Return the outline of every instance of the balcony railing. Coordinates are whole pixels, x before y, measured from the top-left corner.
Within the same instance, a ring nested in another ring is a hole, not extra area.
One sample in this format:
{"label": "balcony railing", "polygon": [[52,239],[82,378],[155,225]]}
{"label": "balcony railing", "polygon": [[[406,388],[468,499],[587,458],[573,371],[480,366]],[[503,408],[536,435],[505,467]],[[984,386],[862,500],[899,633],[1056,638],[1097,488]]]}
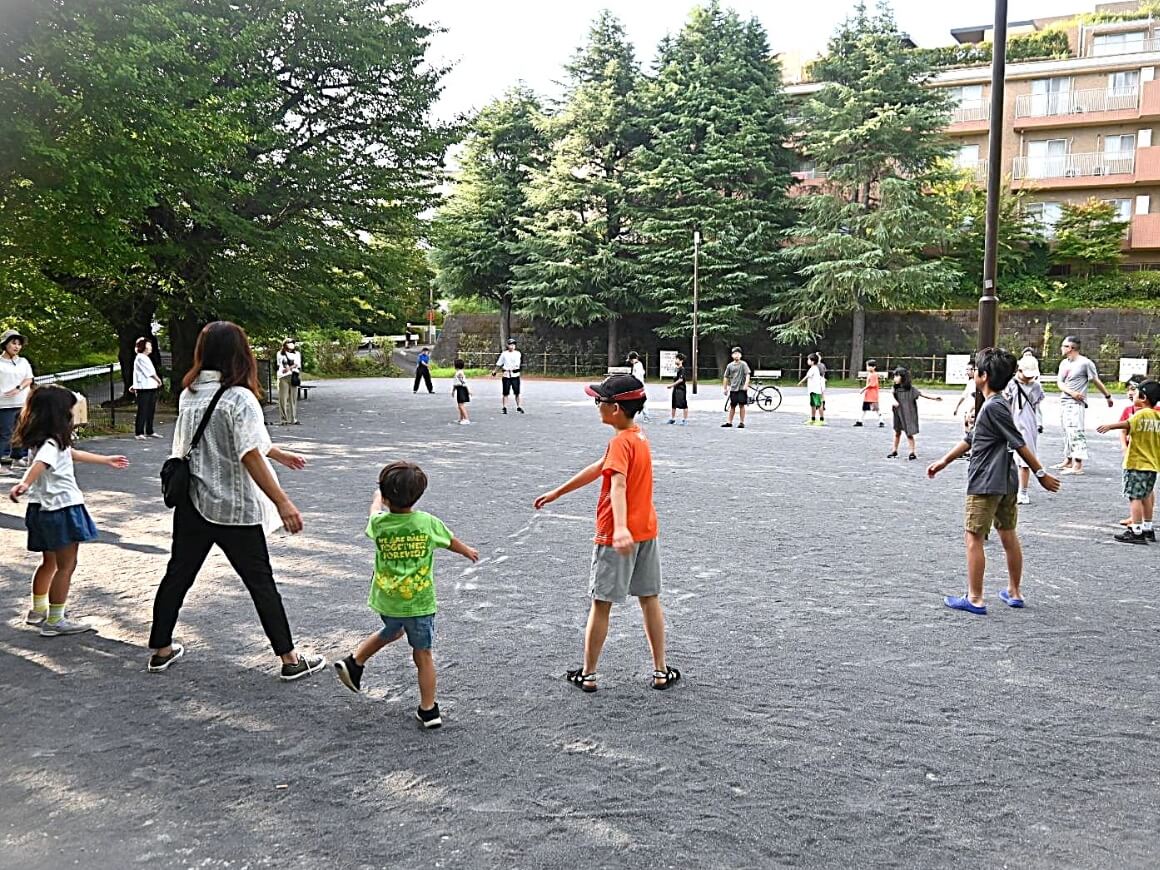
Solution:
{"label": "balcony railing", "polygon": [[1017,180],[1082,177],[1088,177],[1123,174],[1133,174],[1135,170],[1135,153],[1110,152],[1112,153],[1081,153],[1035,157],[1019,156],[1014,159],[1013,168],[1013,178]]}
{"label": "balcony railing", "polygon": [[1099,57],[1160,51],[1160,39],[1154,38],[1147,38],[1110,43],[1097,43],[1093,40],[1088,48],[1087,57]]}
{"label": "balcony railing", "polygon": [[828,171],[817,169],[804,169],[792,172],[791,175],[795,178],[800,181],[825,180],[828,176]]}
{"label": "balcony railing", "polygon": [[952,124],[976,121],[987,121],[990,117],[990,103],[978,99],[978,101],[967,101],[962,103],[953,110],[951,119]]}
{"label": "balcony railing", "polygon": [[1139,108],[1140,92],[1137,87],[1088,89],[1056,94],[1024,94],[1016,97],[1015,114],[1017,118],[1071,115],[1086,113],[1135,109]]}
{"label": "balcony railing", "polygon": [[956,168],[965,173],[971,173],[975,181],[981,183],[986,182],[988,162],[985,158],[972,162],[956,162]]}

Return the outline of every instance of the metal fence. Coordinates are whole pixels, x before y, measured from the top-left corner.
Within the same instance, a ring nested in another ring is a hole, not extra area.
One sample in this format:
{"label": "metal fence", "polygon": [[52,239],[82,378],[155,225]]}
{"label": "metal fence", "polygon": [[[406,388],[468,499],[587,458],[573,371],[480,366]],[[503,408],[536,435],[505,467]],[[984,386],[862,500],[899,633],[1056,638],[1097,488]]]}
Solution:
{"label": "metal fence", "polygon": [[135,409],[123,407],[118,410],[117,403],[124,396],[124,386],[120,376],[121,366],[117,361],[78,369],[41,375],[34,378],[35,385],[61,384],[84,396],[88,404],[89,425],[115,429],[119,410],[123,423],[134,419]]}

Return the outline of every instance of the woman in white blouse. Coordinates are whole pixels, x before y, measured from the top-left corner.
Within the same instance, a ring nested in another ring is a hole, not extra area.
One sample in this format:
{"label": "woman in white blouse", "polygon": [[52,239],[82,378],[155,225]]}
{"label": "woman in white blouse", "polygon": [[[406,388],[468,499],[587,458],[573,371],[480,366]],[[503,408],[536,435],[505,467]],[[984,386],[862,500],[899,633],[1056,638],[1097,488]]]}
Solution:
{"label": "woman in white blouse", "polygon": [[144,440],[148,437],[161,438],[162,436],[154,432],[154,419],[159,391],[162,385],[151,358],[152,344],[147,338],[139,338],[135,344],[136,355],[134,363],[132,391],[136,396],[137,406],[135,432],[137,440]]}
{"label": "woman in white blouse", "polygon": [[276,357],[280,416],[281,425],[298,424],[297,412],[298,404],[298,389],[302,364],[301,355],[293,339],[285,339]]}
{"label": "woman in white blouse", "polygon": [[192,368],[185,377],[171,455],[187,456],[197,428],[217,394],[221,394],[198,445],[189,456],[191,475],[190,501],[175,509],[170,562],[155,597],[149,645],[152,652],[148,667],[149,672],[163,672],[185,653],[182,645],[173,642],[173,631],[184,599],[214,543],[222,550],[251,595],[264,630],[281,662],[281,679],[294,680],[323,668],[326,659],[296,651],[283,605],[273,575],[265,536],[281,526],[293,535],[303,529],[302,516],[280,486],[268,458],[294,470],[304,468],[306,459],[273,446],[266,430],[259,400],[257,365],[244,331],[232,322],[220,321],[208,324],[198,336]]}

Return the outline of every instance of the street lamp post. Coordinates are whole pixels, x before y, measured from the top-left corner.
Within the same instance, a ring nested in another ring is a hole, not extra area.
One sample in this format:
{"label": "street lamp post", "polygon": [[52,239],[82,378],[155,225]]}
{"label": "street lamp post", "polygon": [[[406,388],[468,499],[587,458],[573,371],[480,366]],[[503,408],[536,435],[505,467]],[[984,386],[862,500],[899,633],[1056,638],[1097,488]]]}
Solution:
{"label": "street lamp post", "polygon": [[[983,284],[978,306],[978,348],[982,349],[995,346],[998,339],[997,255],[999,212],[1002,178],[1002,143],[1004,127],[1004,91],[1007,24],[1007,0],[996,0],[992,45],[991,104],[989,128]],[[980,390],[976,395],[976,411],[981,405],[983,397]]]}
{"label": "street lamp post", "polygon": [[693,274],[693,312],[691,349],[692,363],[692,391],[695,396],[698,390],[698,331],[699,325],[698,321],[699,315],[699,251],[701,236],[699,230],[695,230],[693,235],[694,249]]}

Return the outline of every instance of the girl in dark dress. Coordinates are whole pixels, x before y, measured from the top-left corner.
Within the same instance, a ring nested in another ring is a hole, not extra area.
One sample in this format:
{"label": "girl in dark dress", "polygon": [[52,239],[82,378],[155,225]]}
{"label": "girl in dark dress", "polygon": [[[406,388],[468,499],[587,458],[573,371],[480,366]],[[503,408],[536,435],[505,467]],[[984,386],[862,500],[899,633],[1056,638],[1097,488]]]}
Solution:
{"label": "girl in dark dress", "polygon": [[688,407],[686,389],[686,379],[685,356],[681,353],[677,353],[676,358],[677,365],[673,383],[668,386],[672,392],[671,401],[671,416],[668,422],[671,425],[677,423],[677,410],[683,410],[683,416],[680,425],[685,426],[688,420]]}
{"label": "girl in dark dress", "polygon": [[901,436],[905,431],[909,448],[909,460],[917,460],[915,436],[919,431],[919,424],[917,403],[918,397],[936,401],[942,401],[941,396],[927,395],[913,386],[910,371],[904,367],[897,367],[893,373],[893,396],[894,400],[893,413],[894,434],[892,450],[886,458],[897,458]]}

